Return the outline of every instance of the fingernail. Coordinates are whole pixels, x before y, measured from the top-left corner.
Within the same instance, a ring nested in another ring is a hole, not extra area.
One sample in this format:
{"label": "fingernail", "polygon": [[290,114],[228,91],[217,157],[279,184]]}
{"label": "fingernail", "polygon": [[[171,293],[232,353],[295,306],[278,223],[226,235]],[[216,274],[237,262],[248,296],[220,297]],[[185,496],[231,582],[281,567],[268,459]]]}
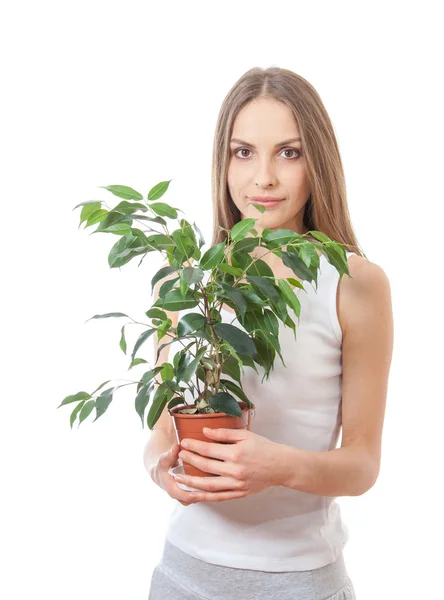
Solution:
{"label": "fingernail", "polygon": [[184,480],[182,477],[178,476],[176,476],[176,481],[181,482],[182,482],[183,484]]}

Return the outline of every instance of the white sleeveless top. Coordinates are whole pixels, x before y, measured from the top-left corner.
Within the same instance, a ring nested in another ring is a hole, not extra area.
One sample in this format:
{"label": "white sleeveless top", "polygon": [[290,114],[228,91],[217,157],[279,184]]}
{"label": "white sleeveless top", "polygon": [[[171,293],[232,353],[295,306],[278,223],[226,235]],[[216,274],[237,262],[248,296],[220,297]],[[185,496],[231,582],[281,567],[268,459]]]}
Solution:
{"label": "white sleeveless top", "polygon": [[[184,552],[205,562],[236,568],[279,572],[312,570],[334,562],[343,549],[349,538],[348,530],[341,518],[340,508],[334,497],[305,493],[281,486],[276,486],[247,497],[220,502],[198,502],[185,507],[177,501],[168,521],[166,538]],[[336,448],[342,421],[341,409],[342,391],[342,333],[336,310],[336,297],[339,275],[335,267],[321,253],[317,292],[313,284],[303,280],[304,290],[293,288],[301,304],[300,322],[289,308],[289,311],[296,324],[296,341],[292,330],[279,321],[279,340],[285,368],[277,354],[268,381],[261,382],[264,372],[263,367],[257,365],[258,374],[251,368],[245,366],[241,381],[245,393],[256,406],[255,414],[251,421],[250,430],[273,441],[309,451],[327,451]],[[223,309],[221,313],[223,322],[233,323],[242,328],[234,313]],[[177,341],[170,345],[169,360],[182,347]],[[192,308],[180,312],[186,314]]]}

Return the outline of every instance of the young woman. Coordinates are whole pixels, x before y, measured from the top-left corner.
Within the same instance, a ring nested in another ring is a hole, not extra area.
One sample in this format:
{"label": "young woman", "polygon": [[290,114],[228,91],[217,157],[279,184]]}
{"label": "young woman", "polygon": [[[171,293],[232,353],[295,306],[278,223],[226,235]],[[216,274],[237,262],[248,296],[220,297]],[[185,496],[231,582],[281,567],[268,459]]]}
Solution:
{"label": "young woman", "polygon": [[[259,218],[259,228],[290,229],[302,234],[315,229],[346,245],[350,275],[341,277],[321,253],[317,290],[305,284],[306,291],[295,288],[302,306],[296,341],[292,330],[281,325],[279,336],[285,367],[277,360],[267,382],[252,369],[244,369],[242,388],[257,407],[250,431],[218,429],[206,432],[207,442],[188,440],[178,448],[169,415],[162,416],[147,446],[145,462],[154,481],[178,501],[170,518],[162,559],[153,572],[149,599],[198,599],[349,600],[356,596],[341,553],[349,537],[335,497],[362,495],[374,485],[379,473],[383,424],[393,341],[393,324],[389,281],[382,268],[366,259],[358,248],[348,212],[342,164],[332,124],[319,95],[306,80],[289,70],[252,68],[239,79],[223,101],[216,127],[213,157],[214,244],[224,239],[223,227],[229,229],[241,219]],[[200,490],[194,493],[181,489],[167,471],[179,458],[220,477],[183,477],[184,483]],[[277,277],[296,277],[277,255],[258,248],[254,254],[263,257]],[[263,215],[253,205],[260,196],[269,202]],[[236,320],[232,310],[225,306],[222,313],[224,322]],[[342,445],[336,447],[342,425]]]}

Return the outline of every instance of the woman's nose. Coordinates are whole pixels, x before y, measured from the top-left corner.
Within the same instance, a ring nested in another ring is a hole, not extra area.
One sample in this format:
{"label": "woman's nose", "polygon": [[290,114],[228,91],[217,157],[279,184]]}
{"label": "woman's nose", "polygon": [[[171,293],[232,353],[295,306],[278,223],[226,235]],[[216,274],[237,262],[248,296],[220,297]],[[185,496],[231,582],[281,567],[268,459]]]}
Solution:
{"label": "woman's nose", "polygon": [[265,188],[270,185],[274,185],[276,180],[275,171],[273,166],[269,162],[265,162],[260,165],[255,174],[255,183],[261,187]]}

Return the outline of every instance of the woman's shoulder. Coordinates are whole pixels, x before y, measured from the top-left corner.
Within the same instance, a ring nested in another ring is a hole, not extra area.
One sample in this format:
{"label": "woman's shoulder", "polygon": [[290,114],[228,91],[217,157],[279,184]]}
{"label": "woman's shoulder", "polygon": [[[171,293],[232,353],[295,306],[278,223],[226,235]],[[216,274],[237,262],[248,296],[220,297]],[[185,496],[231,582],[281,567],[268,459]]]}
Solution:
{"label": "woman's shoulder", "polygon": [[[363,256],[353,253],[348,255],[348,265],[351,278],[356,279],[359,284],[364,285],[381,285],[385,280],[388,284],[388,279],[387,275],[382,267]],[[345,275],[344,277],[350,278]]]}
{"label": "woman's shoulder", "polygon": [[389,278],[382,267],[364,257],[351,253],[348,257],[348,266],[350,277],[346,274],[343,275],[338,286],[338,313],[342,331],[344,335],[348,324],[355,322],[357,312],[361,313],[365,310],[380,310],[384,308],[384,305],[389,305],[391,300],[391,294]]}

